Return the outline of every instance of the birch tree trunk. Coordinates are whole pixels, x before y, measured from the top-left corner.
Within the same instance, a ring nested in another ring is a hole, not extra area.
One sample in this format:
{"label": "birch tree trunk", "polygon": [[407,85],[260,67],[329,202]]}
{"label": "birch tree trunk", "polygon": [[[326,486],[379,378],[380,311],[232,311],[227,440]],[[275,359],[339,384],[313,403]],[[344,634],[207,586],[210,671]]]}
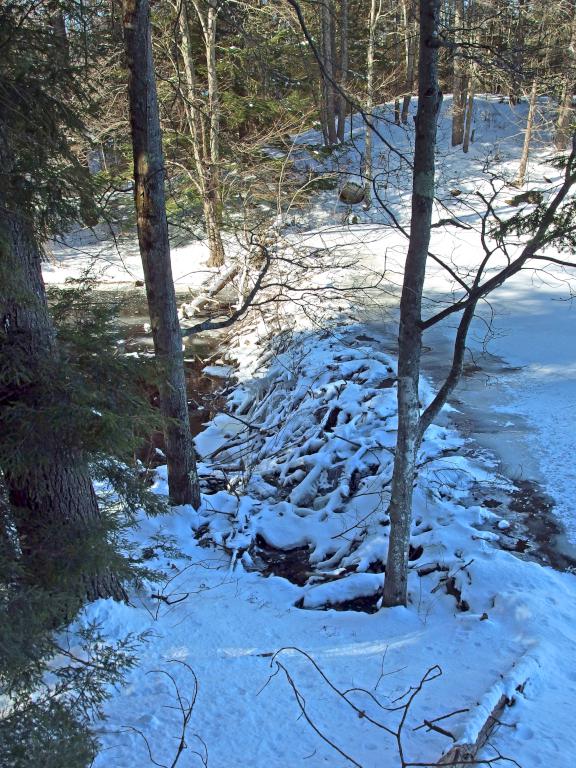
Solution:
{"label": "birch tree trunk", "polygon": [[420,16],[420,47],[418,101],[414,159],[410,239],[406,261],[400,309],[398,376],[398,429],[389,512],[391,523],[383,602],[385,606],[405,605],[407,601],[408,556],[412,513],[412,501],[416,456],[421,439],[419,435],[419,399],[418,390],[422,341],[421,318],[422,295],[431,228],[435,178],[435,154],[437,123],[442,98],[438,83],[438,58],[439,44],[438,31],[440,0],[419,0]]}
{"label": "birch tree trunk", "polygon": [[528,113],[524,139],[523,149],[515,185],[519,187],[524,185],[525,178],[529,157],[529,153],[537,101],[537,82],[535,77],[532,83],[530,96]]}
{"label": "birch tree trunk", "polygon": [[139,243],[143,266],[156,361],[159,372],[160,409],[165,420],[165,433],[170,501],[174,504],[192,504],[198,509],[200,498],[193,445],[190,429],[181,336],[171,267],[164,187],[164,165],[151,41],[149,0],[123,0],[124,37],[129,78],[128,83],[129,106],[134,162],[134,192]]}

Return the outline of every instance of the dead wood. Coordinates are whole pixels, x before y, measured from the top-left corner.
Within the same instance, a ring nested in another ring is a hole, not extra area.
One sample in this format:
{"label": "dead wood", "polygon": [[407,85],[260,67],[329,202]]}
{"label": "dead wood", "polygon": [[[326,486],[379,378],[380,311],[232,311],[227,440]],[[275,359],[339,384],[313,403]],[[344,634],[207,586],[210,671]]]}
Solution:
{"label": "dead wood", "polygon": [[232,281],[240,271],[240,265],[234,265],[221,276],[208,288],[191,302],[182,306],[181,311],[183,317],[190,318],[205,307],[219,293]]}
{"label": "dead wood", "polygon": [[500,718],[506,707],[512,705],[512,700],[508,698],[505,694],[502,694],[481,728],[474,743],[458,744],[454,744],[451,748],[435,765],[449,765],[453,768],[464,768],[472,764],[477,763],[476,756],[480,749],[485,745],[494,729],[500,723]]}

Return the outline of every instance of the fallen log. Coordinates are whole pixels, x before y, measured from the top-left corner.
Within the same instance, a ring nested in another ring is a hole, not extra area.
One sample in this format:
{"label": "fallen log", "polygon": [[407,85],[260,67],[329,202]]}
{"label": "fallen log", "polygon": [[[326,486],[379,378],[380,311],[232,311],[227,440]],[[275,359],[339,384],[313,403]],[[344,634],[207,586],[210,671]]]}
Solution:
{"label": "fallen log", "polygon": [[512,701],[506,695],[502,694],[492,711],[491,711],[479,732],[474,743],[460,744],[454,744],[444,756],[440,759],[436,765],[449,765],[453,768],[464,768],[475,762],[476,756],[479,751],[487,742],[493,730],[500,720],[500,718],[507,706],[511,705]]}
{"label": "fallen log", "polygon": [[540,666],[536,658],[526,655],[513,665],[509,673],[495,683],[470,712],[459,734],[454,734],[455,742],[434,765],[445,766],[449,765],[453,768],[463,768],[479,762],[477,758],[478,752],[485,746],[494,730],[500,722],[505,709],[513,704],[517,694],[523,692],[526,683],[535,673]]}
{"label": "fallen log", "polygon": [[233,265],[208,288],[191,302],[182,305],[180,309],[180,313],[182,317],[187,319],[191,318],[213,300],[215,296],[223,290],[234,278],[240,271],[241,265]]}

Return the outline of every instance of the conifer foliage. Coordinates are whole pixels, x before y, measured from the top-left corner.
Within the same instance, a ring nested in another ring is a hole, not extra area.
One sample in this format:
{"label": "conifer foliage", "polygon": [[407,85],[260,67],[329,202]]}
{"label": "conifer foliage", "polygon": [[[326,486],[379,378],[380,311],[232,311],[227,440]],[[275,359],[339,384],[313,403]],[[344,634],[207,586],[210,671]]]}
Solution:
{"label": "conifer foliage", "polygon": [[[84,119],[94,104],[85,79],[91,51],[75,49],[84,40],[74,35],[90,20],[73,15],[83,8],[72,3],[7,2],[0,7],[0,698],[0,748],[3,765],[87,766],[95,752],[95,740],[86,727],[104,699],[108,684],[119,681],[134,659],[135,637],[110,646],[93,626],[76,639],[79,655],[62,648],[54,633],[72,620],[88,597],[125,597],[124,581],[141,577],[140,562],[123,539],[139,508],[159,513],[163,505],[148,492],[133,457],[136,448],[158,421],[145,396],[144,379],[148,374],[136,360],[119,356],[114,321],[118,308],[108,300],[99,299],[85,283],[48,300],[41,275],[44,241],[79,219],[89,224],[96,212],[94,184],[76,148],[85,138]],[[45,677],[47,664],[52,667],[49,683]]]}

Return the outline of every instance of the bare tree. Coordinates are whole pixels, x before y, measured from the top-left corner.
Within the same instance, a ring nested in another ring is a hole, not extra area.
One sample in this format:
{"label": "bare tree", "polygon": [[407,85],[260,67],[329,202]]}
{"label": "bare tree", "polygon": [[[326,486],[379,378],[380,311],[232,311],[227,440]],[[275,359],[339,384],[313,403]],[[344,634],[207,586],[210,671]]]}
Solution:
{"label": "bare tree", "polygon": [[412,211],[409,246],[406,261],[400,310],[398,373],[398,431],[390,505],[391,530],[384,591],[384,605],[389,606],[405,604],[406,596],[413,484],[415,475],[416,453],[418,448],[420,359],[422,343],[421,312],[422,295],[431,230],[435,175],[434,157],[436,142],[437,122],[442,99],[438,83],[438,53],[440,43],[438,33],[440,0],[420,0],[420,42],[418,107],[415,124],[416,132],[413,174]]}
{"label": "bare tree", "polygon": [[520,187],[524,185],[525,177],[528,163],[530,147],[534,123],[537,100],[537,80],[536,77],[533,79],[529,101],[529,108],[524,138],[523,148],[517,177],[515,181],[515,185]]}
{"label": "bare tree", "polygon": [[339,61],[338,70],[340,90],[338,94],[337,127],[337,137],[340,142],[344,142],[346,116],[347,112],[347,100],[344,94],[347,82],[349,63],[349,25],[348,0],[340,0],[340,14],[339,18],[340,30],[340,40]]}
{"label": "bare tree", "polygon": [[325,143],[329,146],[335,145],[338,140],[336,126],[335,95],[334,89],[335,79],[334,52],[335,42],[333,32],[333,18],[334,10],[332,0],[320,0],[321,26],[322,78],[322,121],[325,138]]}
{"label": "bare tree", "polygon": [[380,17],[382,4],[381,0],[371,0],[368,33],[368,44],[366,66],[366,95],[365,108],[367,115],[371,116],[371,122],[365,126],[365,146],[363,170],[365,193],[364,199],[366,209],[370,208],[371,203],[373,167],[372,148],[373,120],[372,113],[374,106],[374,75],[376,30]]}
{"label": "bare tree", "polygon": [[416,59],[418,40],[417,26],[415,20],[415,0],[402,0],[402,16],[404,29],[405,47],[405,62],[406,66],[405,89],[402,103],[401,120],[402,124],[407,124],[408,120],[409,108],[412,96],[416,66]]}
{"label": "bare tree", "polygon": [[[463,144],[466,106],[467,80],[466,63],[463,56],[461,44],[455,47],[453,66],[454,70],[453,79],[453,101],[452,124],[452,146],[457,146]],[[455,32],[461,38],[464,31],[465,13],[464,0],[455,0],[455,17],[454,22]]]}
{"label": "bare tree", "polygon": [[[430,235],[435,176],[434,163],[437,117],[440,104],[437,75],[438,49],[439,42],[437,28],[439,0],[420,0],[420,77],[413,177],[412,215],[400,310],[398,373],[398,431],[389,511],[391,526],[384,592],[384,606],[406,605],[407,599],[408,554],[412,509],[412,494],[417,453],[425,432],[439,413],[461,378],[468,333],[479,302],[521,270],[541,262],[554,263],[567,268],[576,268],[576,261],[542,254],[543,248],[554,243],[573,247],[576,228],[573,223],[574,201],[570,196],[576,182],[576,136],[573,137],[572,150],[567,160],[563,180],[545,203],[540,204],[535,213],[519,214],[504,223],[495,212],[495,202],[500,191],[493,186],[495,194],[490,199],[478,193],[485,206],[480,236],[484,254],[477,268],[464,280],[448,265],[444,265],[464,293],[460,298],[427,319],[422,318],[422,295]],[[453,314],[460,314],[449,373],[431,403],[420,413],[418,390],[423,332]],[[528,236],[526,243],[515,256],[507,249],[506,238],[511,232]],[[504,255],[503,265],[488,274],[487,267],[493,265],[492,257],[499,253]]]}
{"label": "bare tree", "polygon": [[474,106],[476,86],[476,66],[473,61],[470,65],[470,70],[468,80],[468,91],[465,95],[465,120],[464,133],[462,147],[464,153],[468,153],[470,144],[473,140],[473,129],[472,129],[474,114]]}
{"label": "bare tree", "polygon": [[197,508],[201,502],[187,404],[186,383],[182,350],[182,344],[170,258],[170,250],[166,215],[164,181],[165,174],[151,41],[149,0],[123,0],[124,37],[129,77],[128,87],[130,118],[134,164],[134,193],[139,243],[144,271],[147,297],[159,378],[160,409],[165,419],[165,433],[170,501],[174,504],[192,504]]}
{"label": "bare tree", "polygon": [[571,32],[569,44],[566,51],[566,71],[562,88],[562,96],[556,126],[556,130],[554,140],[555,146],[560,150],[564,150],[570,141],[571,133],[571,124],[574,119],[574,108],[573,104],[574,88],[576,81],[576,9],[573,2],[568,3],[571,16]]}
{"label": "bare tree", "polygon": [[178,11],[181,40],[181,51],[183,60],[187,86],[186,111],[194,146],[193,149],[198,181],[199,191],[202,197],[206,229],[210,254],[207,266],[218,267],[224,264],[225,256],[221,235],[220,142],[220,101],[218,79],[216,64],[216,40],[219,5],[199,0],[192,0],[193,5],[201,27],[204,45],[207,79],[207,97],[205,103],[200,97],[196,81],[192,56],[192,40],[187,0],[181,0]]}

